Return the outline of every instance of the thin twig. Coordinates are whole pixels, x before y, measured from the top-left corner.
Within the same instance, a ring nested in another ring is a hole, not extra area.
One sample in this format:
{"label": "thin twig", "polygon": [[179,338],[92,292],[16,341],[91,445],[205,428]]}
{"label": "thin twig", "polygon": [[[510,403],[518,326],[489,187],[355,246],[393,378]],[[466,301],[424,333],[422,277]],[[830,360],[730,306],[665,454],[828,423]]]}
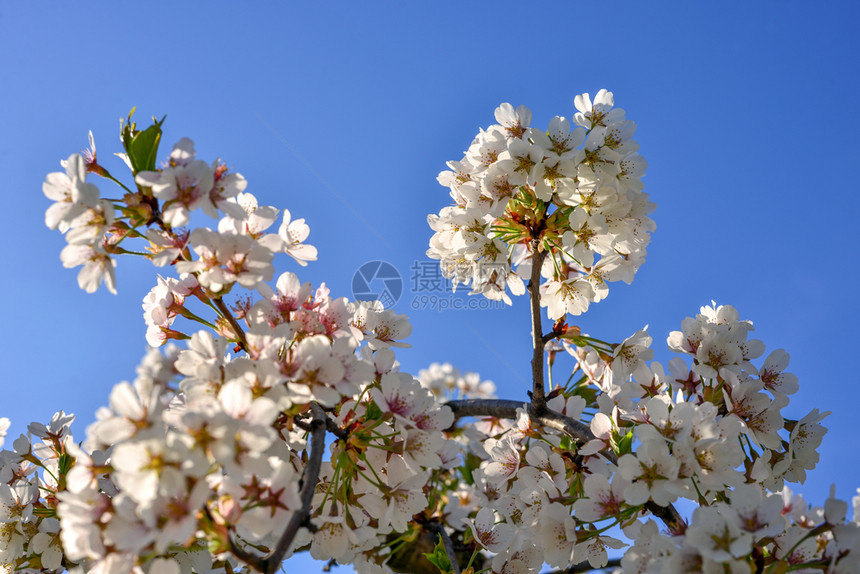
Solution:
{"label": "thin twig", "polygon": [[539,414],[544,408],[546,400],[543,361],[544,348],[545,344],[543,337],[540,304],[540,296],[539,289],[541,277],[541,268],[546,255],[546,251],[539,251],[540,241],[537,237],[531,240],[532,254],[532,268],[528,289],[531,305],[531,315],[533,339],[533,346],[532,369],[533,387],[531,396],[533,409]]}
{"label": "thin twig", "polygon": [[554,330],[544,335],[543,334],[542,340],[544,344],[545,344],[559,337],[561,335]]}
{"label": "thin twig", "polygon": [[443,545],[450,562],[451,562],[454,574],[461,574],[461,572],[457,559],[452,540],[447,533],[443,525],[438,523],[434,525],[442,540]]}
{"label": "thin twig", "polygon": [[248,347],[244,331],[230,311],[226,304],[223,301],[221,297],[216,297],[211,299],[226,320],[227,320],[238,339],[239,343],[243,350],[247,351]]}
{"label": "thin twig", "polygon": [[309,526],[309,518],[314,491],[318,481],[322,463],[322,458],[325,447],[326,423],[327,417],[321,407],[315,403],[311,403],[311,409],[313,416],[311,423],[311,449],[309,458],[302,475],[300,497],[302,504],[301,508],[295,511],[275,547],[267,556],[261,557],[248,551],[231,541],[231,553],[255,570],[264,574],[273,574],[280,568],[283,558],[293,541],[301,526]]}

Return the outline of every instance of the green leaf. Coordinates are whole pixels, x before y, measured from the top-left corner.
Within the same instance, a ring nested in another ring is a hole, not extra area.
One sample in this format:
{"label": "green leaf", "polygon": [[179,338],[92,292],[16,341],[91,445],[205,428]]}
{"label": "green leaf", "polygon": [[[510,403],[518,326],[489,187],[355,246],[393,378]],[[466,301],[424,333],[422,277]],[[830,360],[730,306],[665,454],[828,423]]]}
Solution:
{"label": "green leaf", "polygon": [[618,443],[618,449],[620,454],[631,453],[632,451],[633,436],[634,434],[632,429],[622,437]]}
{"label": "green leaf", "polygon": [[120,137],[123,148],[127,151],[129,148],[134,135],[137,132],[136,125],[132,120],[132,118],[136,108],[132,108],[126,120],[125,121],[121,120],[121,130]]}
{"label": "green leaf", "polygon": [[443,573],[447,574],[453,570],[453,567],[449,558],[444,548],[441,535],[439,535],[438,541],[432,553],[423,553],[423,555]]}
{"label": "green leaf", "polygon": [[370,402],[367,407],[365,417],[368,420],[378,420],[383,417],[383,412],[378,405],[374,402]]}
{"label": "green leaf", "polygon": [[573,395],[582,397],[586,402],[587,405],[595,404],[598,393],[597,389],[591,387],[583,386],[584,387],[579,387],[574,391]]}
{"label": "green leaf", "polygon": [[472,453],[467,453],[465,457],[465,463],[462,468],[464,480],[470,485],[474,485],[473,471],[480,467],[481,459]]}
{"label": "green leaf", "polygon": [[564,451],[569,451],[573,450],[574,443],[571,440],[567,435],[563,435],[560,441],[559,448]]}
{"label": "green leaf", "polygon": [[136,129],[136,123],[131,120],[135,110],[134,107],[121,127],[121,140],[135,175],[142,171],[154,171],[158,154],[158,149],[162,133],[162,125],[166,118],[166,115],[160,120],[153,119],[154,124],[142,131]]}
{"label": "green leaf", "polygon": [[158,154],[158,149],[162,133],[161,125],[167,116],[158,121],[144,131],[138,133],[133,137],[127,150],[130,161],[135,171],[135,174],[141,171],[154,171]]}

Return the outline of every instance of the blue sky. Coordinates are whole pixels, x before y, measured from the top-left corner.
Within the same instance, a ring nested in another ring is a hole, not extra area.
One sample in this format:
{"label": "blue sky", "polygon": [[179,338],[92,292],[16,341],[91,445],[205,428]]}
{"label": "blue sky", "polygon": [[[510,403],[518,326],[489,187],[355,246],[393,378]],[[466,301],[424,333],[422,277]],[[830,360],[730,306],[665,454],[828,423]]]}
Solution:
{"label": "blue sky", "polygon": [[[115,382],[131,378],[145,344],[140,302],[156,280],[154,267],[122,259],[117,270],[119,295],[78,291],[75,271],[62,269],[58,257],[65,240],[42,224],[49,203],[40,190],[46,173],[59,170],[59,160],[85,147],[90,129],[108,168],[120,173],[118,120],[136,105],[138,122],[167,114],[162,158],[180,137],[191,136],[202,159],[221,158],[246,177],[257,199],[307,219],[320,260],[297,272],[303,280],[327,283],[334,295],[350,296],[353,272],[365,261],[386,260],[401,271],[407,287],[396,308],[412,317],[411,348],[398,354],[404,369],[415,372],[435,361],[447,361],[496,381],[504,398],[524,398],[530,353],[527,300],[503,310],[413,311],[409,277],[413,262],[423,261],[431,232],[425,218],[449,203],[447,193],[434,179],[447,160],[459,160],[479,127],[493,123],[493,110],[501,101],[530,106],[538,127],[556,115],[572,116],[574,95],[608,88],[638,126],[636,138],[649,164],[644,187],[658,207],[648,259],[632,286],[618,285],[579,322],[585,332],[617,342],[648,323],[658,360],[669,360],[664,337],[711,300],[737,307],[769,349],[786,348],[802,386],[786,413],[798,418],[814,407],[832,411],[819,465],[801,491],[820,504],[834,481],[839,495],[849,499],[860,484],[860,447],[854,437],[858,392],[858,257],[854,242],[860,193],[854,170],[860,156],[860,121],[855,102],[860,85],[860,6],[850,2],[761,2],[572,2],[296,3],[228,2],[146,3],[3,3],[0,7],[0,154],[7,162],[1,233],[6,250],[2,291],[5,308],[2,416],[12,417],[12,436],[60,409],[77,414],[79,438]],[[299,268],[282,258],[278,271]]]}

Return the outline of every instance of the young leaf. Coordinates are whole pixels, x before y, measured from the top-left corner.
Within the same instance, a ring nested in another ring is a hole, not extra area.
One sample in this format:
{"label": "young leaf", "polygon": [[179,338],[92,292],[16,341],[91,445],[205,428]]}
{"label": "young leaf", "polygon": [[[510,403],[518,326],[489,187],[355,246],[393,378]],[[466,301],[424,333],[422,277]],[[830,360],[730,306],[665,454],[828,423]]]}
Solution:
{"label": "young leaf", "polygon": [[154,171],[158,154],[158,149],[162,133],[161,125],[167,117],[165,116],[159,121],[157,121],[145,130],[134,135],[127,150],[128,155],[132,165],[136,173],[142,171]]}
{"label": "young leaf", "polygon": [[450,573],[453,569],[451,562],[446,552],[443,544],[441,535],[440,535],[432,553],[424,553],[422,554],[444,574]]}
{"label": "young leaf", "polygon": [[379,406],[374,402],[370,402],[367,407],[365,417],[368,420],[378,420],[383,416],[383,412]]}
{"label": "young leaf", "polygon": [[135,111],[134,107],[129,114],[127,120],[122,124],[120,137],[124,148],[131,164],[135,175],[142,171],[154,171],[162,132],[162,125],[166,118],[166,115],[160,120],[153,119],[154,124],[142,131],[136,129],[136,123],[131,120]]}

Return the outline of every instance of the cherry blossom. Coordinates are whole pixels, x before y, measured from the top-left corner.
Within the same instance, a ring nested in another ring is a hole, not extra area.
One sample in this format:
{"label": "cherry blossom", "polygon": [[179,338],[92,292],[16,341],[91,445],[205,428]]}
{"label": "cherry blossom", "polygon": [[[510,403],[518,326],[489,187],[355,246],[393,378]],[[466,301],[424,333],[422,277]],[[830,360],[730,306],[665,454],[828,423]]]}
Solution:
{"label": "cherry blossom", "polygon": [[[179,140],[162,166],[155,168],[161,122],[141,132],[130,122],[121,127],[128,186],[99,166],[94,153],[70,156],[42,185],[50,201],[45,224],[65,234],[62,265],[80,267],[78,286],[91,293],[103,282],[114,293],[116,258],[137,255],[161,270],[142,303],[148,349],[132,380],[116,384],[81,441],[72,435],[73,416],[60,411],[46,424],[35,422],[0,455],[0,568],[4,571],[128,572],[162,574],[251,570],[273,574],[293,552],[353,566],[362,573],[429,572],[429,555],[445,570],[527,574],[584,563],[595,569],[609,565],[609,551],[625,548],[619,572],[750,572],[816,569],[855,573],[860,543],[860,494],[849,503],[832,496],[813,507],[785,484],[802,481],[817,463],[827,414],[815,409],[797,421],[783,415],[800,384],[783,349],[766,354],[764,342],[750,338],[754,325],[730,305],[706,305],[668,336],[667,347],[679,354],[666,365],[655,362],[647,327],[617,343],[584,334],[569,321],[608,297],[610,282],[631,282],[647,255],[654,209],[642,181],[647,165],[634,139],[635,127],[607,90],[575,97],[573,117],[554,116],[545,130],[534,126],[529,108],[502,103],[494,112],[496,123],[480,130],[461,157],[438,176],[453,202],[427,218],[433,232],[428,252],[451,283],[469,285],[472,295],[513,304],[513,296],[528,294],[531,305],[532,382],[527,401],[495,399],[495,384],[443,362],[413,374],[403,371],[397,355],[413,329],[408,317],[374,302],[335,297],[324,283],[314,287],[289,270],[275,277],[275,254],[286,253],[301,267],[317,258],[305,219],[257,201],[244,177],[221,162],[198,159],[191,139]],[[88,173],[125,186],[119,200],[102,200]],[[197,208],[219,222],[215,229],[192,226]],[[573,372],[559,372],[560,350],[568,350]],[[0,448],[11,422],[0,417]],[[620,527],[632,544],[609,535]]]}

